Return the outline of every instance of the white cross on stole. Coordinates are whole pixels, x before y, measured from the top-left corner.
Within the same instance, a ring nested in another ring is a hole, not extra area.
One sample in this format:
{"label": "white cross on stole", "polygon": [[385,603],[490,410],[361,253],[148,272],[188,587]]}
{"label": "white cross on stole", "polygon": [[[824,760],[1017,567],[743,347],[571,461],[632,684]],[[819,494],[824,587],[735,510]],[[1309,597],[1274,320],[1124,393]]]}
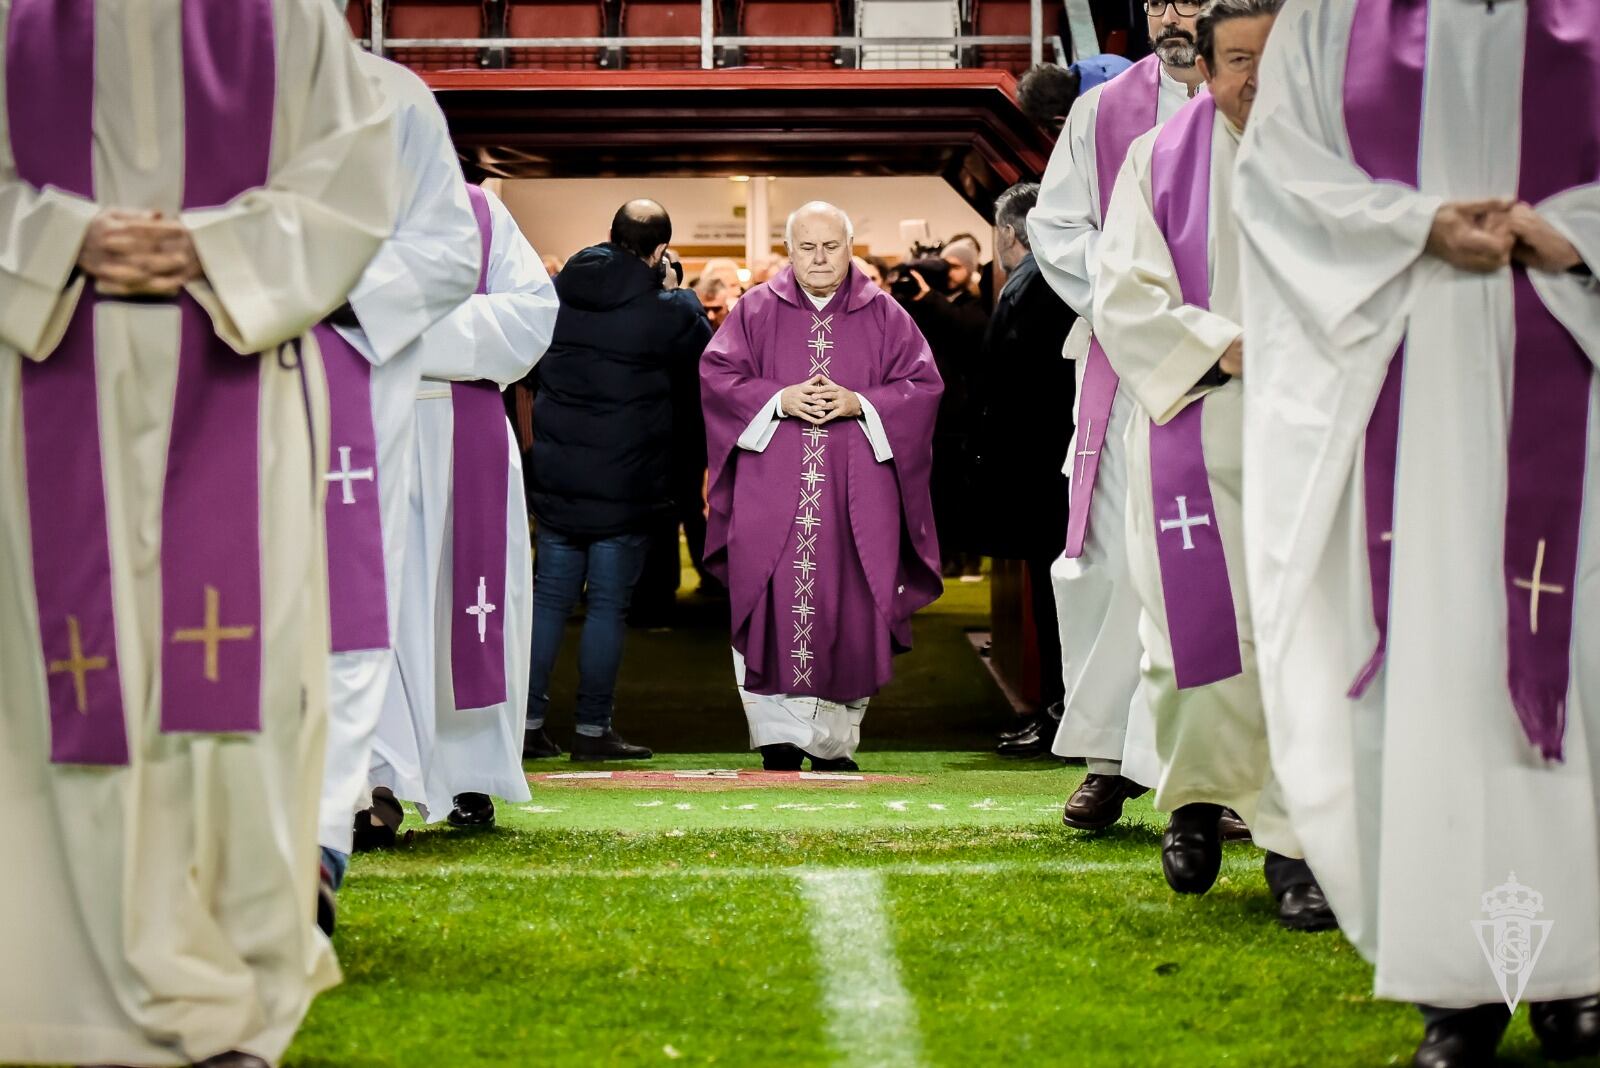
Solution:
{"label": "white cross on stole", "polygon": [[[1079,479],[1085,477],[1088,458],[1098,456],[1098,450],[1090,450],[1085,448],[1076,453],[1079,460]],[[1092,418],[1085,422],[1083,430],[1085,445],[1092,435]]]}
{"label": "white cross on stole", "polygon": [[488,618],[489,614],[496,610],[497,606],[487,601],[486,577],[480,576],[477,589],[477,603],[465,609],[466,613],[477,617],[478,636],[481,643],[485,643]]}
{"label": "white cross on stole", "polygon": [[356,503],[352,482],[359,479],[370,482],[375,481],[375,470],[371,467],[351,470],[351,456],[352,448],[347,446],[338,446],[340,468],[325,475],[327,481],[340,483],[342,494],[342,504],[347,505]]}
{"label": "white cross on stole", "polygon": [[1159,527],[1163,533],[1176,529],[1182,532],[1184,551],[1192,551],[1195,547],[1190,529],[1197,526],[1211,526],[1211,519],[1209,515],[1192,516],[1188,514],[1186,496],[1180,495],[1176,499],[1179,516],[1177,520],[1162,520]]}

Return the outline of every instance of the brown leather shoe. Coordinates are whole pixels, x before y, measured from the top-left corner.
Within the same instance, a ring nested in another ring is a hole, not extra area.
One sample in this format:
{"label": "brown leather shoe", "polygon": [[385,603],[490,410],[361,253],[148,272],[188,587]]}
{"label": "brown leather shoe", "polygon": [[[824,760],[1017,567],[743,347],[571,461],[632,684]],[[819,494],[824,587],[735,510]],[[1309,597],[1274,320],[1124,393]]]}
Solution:
{"label": "brown leather shoe", "polygon": [[1090,773],[1067,800],[1063,813],[1063,824],[1070,828],[1092,831],[1106,829],[1121,818],[1125,801],[1142,795],[1149,790],[1120,775],[1104,775]]}
{"label": "brown leather shoe", "polygon": [[1251,830],[1234,810],[1225,807],[1219,820],[1219,832],[1222,841],[1251,841],[1253,837]]}

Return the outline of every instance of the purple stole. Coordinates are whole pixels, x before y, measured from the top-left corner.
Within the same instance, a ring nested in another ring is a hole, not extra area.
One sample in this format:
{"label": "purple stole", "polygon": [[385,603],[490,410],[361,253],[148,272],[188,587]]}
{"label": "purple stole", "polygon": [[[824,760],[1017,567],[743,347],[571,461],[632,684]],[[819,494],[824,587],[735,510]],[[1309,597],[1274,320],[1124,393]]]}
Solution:
{"label": "purple stole", "polygon": [[[1586,466],[1589,399],[1594,370],[1575,340],[1542,304],[1524,268],[1512,264],[1514,335],[1503,580],[1508,606],[1508,690],[1525,735],[1547,760],[1561,760],[1569,688],[1573,603]],[[1518,198],[1535,205],[1561,191],[1600,180],[1600,111],[1571,104],[1600,96],[1600,8],[1587,0],[1539,0],[1529,4],[1524,70],[1535,75],[1524,82]],[[1350,68],[1346,72],[1346,126],[1356,161],[1377,178],[1416,184],[1424,103],[1422,74],[1427,60],[1427,0],[1362,0],[1353,24]],[[1352,691],[1358,694],[1376,673],[1386,647],[1390,568],[1388,535],[1393,514],[1400,400],[1395,360],[1368,430],[1366,467],[1368,540],[1375,617],[1380,636],[1377,654]]]}
{"label": "purple stole", "polygon": [[323,323],[313,329],[321,352],[329,391],[331,467],[324,477],[329,484],[325,506],[329,583],[331,651],[337,653],[388,648],[390,644],[377,448],[371,393],[371,363],[330,325]]}
{"label": "purple stole", "polygon": [[[174,300],[180,312],[178,367],[161,517],[161,662],[158,688],[162,731],[252,732],[260,727],[261,632],[258,360],[237,355],[216,337],[206,312],[184,293]],[[64,337],[48,360],[22,362],[21,385],[25,466],[41,655],[47,678],[53,762],[122,766],[130,757],[118,662],[105,484],[99,433],[85,433],[84,415],[97,416],[96,309],[102,303],[87,286]],[[276,85],[273,14],[269,0],[185,1],[182,12],[185,137],[184,209],[218,206],[267,181]],[[36,188],[53,186],[92,200],[94,196],[95,0],[14,0],[6,29],[8,121],[18,174]]]}
{"label": "purple stole", "polygon": [[[1118,174],[1133,141],[1156,125],[1159,100],[1160,59],[1152,53],[1102,87],[1095,122],[1096,165],[1102,226]],[[1079,443],[1075,456],[1076,466],[1069,481],[1069,519],[1065,554],[1069,559],[1082,556],[1097,473],[1119,380],[1097,337],[1090,344],[1079,401]]]}
{"label": "purple stole", "polygon": [[[453,435],[453,473],[451,656],[454,698],[456,709],[489,708],[506,702],[505,637],[507,491],[510,466],[510,450],[503,399],[496,384],[487,380],[452,383]],[[492,220],[485,192],[477,185],[467,186],[482,245],[482,264],[477,292],[486,295],[491,253]]]}
{"label": "purple stole", "polygon": [[[1149,428],[1156,546],[1178,689],[1199,687],[1239,675],[1243,669],[1236,614],[1222,538],[1211,495],[1202,436],[1204,397],[1193,401],[1167,423]],[[1151,165],[1153,215],[1168,243],[1185,303],[1209,310],[1210,292],[1209,248],[1212,147],[1217,110],[1214,98],[1204,93],[1183,108],[1156,137]]]}

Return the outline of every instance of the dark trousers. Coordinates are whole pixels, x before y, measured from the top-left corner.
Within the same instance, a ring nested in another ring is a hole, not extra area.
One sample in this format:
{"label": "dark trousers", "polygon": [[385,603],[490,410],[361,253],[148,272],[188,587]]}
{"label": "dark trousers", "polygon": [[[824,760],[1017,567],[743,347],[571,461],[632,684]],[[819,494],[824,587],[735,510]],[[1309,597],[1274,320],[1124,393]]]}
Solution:
{"label": "dark trousers", "polygon": [[1038,658],[1040,705],[1044,709],[1064,699],[1064,677],[1056,603],[1050,577],[1050,568],[1057,554],[1025,561],[1028,569],[1032,611],[1035,628]]}
{"label": "dark trousers", "polygon": [[581,542],[543,527],[538,531],[528,718],[542,723],[549,703],[548,682],[560,649],[566,623],[581,594],[587,586],[587,611],[581,637],[576,722],[581,726],[605,728],[611,724],[614,689],[620,667],[625,630],[625,616],[645,559],[646,535],[627,534]]}

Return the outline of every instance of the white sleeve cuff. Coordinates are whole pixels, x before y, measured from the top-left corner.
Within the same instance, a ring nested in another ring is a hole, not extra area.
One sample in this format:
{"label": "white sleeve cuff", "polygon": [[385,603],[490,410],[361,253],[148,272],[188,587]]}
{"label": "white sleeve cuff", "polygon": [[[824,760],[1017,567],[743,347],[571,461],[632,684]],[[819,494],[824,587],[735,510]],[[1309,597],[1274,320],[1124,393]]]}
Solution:
{"label": "white sleeve cuff", "polygon": [[881,419],[874,406],[864,396],[857,394],[863,414],[860,424],[873,449],[875,460],[881,463],[893,459],[893,452],[885,432]]}
{"label": "white sleeve cuff", "polygon": [[773,395],[770,401],[760,409],[736,442],[739,448],[754,452],[763,452],[770,443],[782,417],[781,404],[781,391]]}

